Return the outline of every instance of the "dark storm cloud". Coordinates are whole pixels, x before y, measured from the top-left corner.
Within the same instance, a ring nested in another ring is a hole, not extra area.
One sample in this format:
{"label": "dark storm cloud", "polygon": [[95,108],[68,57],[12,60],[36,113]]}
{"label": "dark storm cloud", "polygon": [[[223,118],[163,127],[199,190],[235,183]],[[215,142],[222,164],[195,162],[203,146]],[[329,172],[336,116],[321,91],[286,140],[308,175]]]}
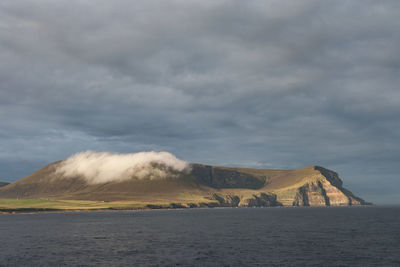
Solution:
{"label": "dark storm cloud", "polygon": [[[337,170],[354,191],[379,202],[379,194],[398,196],[397,170],[400,142],[400,62],[399,1],[116,1],[39,1],[9,1],[0,2],[0,146],[1,179],[12,181],[40,167],[44,163],[64,158],[72,153],[88,149],[102,151],[135,152],[143,150],[167,150],[186,160],[207,163],[262,167],[293,168],[316,164]],[[15,168],[18,161],[33,168]]]}

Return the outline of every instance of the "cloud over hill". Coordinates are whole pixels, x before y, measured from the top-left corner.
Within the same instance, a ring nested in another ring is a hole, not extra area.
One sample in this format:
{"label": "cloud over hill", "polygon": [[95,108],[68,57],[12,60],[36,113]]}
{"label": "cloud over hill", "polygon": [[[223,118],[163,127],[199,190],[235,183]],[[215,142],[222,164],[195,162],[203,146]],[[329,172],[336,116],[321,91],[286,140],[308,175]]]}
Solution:
{"label": "cloud over hill", "polygon": [[180,172],[190,170],[189,163],[179,159],[172,154],[167,152],[144,152],[125,154],[120,154],[105,152],[86,151],[75,154],[63,161],[57,169],[57,173],[61,174],[65,177],[82,177],[90,184],[95,184],[127,179],[134,177],[140,179],[163,179],[170,175],[172,170]]}

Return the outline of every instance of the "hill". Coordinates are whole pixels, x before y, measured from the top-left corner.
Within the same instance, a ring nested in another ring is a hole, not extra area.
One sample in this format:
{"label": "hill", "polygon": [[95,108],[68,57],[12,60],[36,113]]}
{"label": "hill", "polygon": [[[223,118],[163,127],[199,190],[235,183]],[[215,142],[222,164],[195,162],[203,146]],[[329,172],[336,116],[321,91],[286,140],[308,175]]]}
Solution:
{"label": "hill", "polygon": [[312,166],[295,170],[254,169],[246,168],[237,168],[191,164],[188,171],[179,171],[173,170],[161,164],[152,164],[153,172],[162,171],[168,174],[161,178],[144,177],[139,178],[134,175],[117,179],[93,183],[81,175],[67,176],[63,173],[58,171],[65,161],[57,161],[43,168],[20,180],[0,188],[0,198],[17,199],[29,199],[99,201],[105,203],[122,202],[141,203],[143,207],[200,207],[233,206],[245,207],[260,206],[328,206],[351,205],[361,205],[369,204],[343,187],[343,183],[336,172],[317,166]]}
{"label": "hill", "polygon": [[5,182],[1,182],[0,180],[0,187],[8,185],[10,183]]}

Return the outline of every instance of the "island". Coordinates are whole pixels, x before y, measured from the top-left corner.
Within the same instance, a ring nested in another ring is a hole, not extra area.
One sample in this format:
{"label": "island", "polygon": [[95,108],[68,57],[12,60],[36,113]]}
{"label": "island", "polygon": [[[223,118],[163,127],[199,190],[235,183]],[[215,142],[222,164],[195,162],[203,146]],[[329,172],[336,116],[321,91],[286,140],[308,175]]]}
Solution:
{"label": "island", "polygon": [[150,167],[155,171],[162,171],[167,174],[160,178],[156,178],[152,176],[139,178],[131,174],[123,179],[93,183],[78,175],[68,177],[58,170],[64,161],[59,161],[48,165],[41,169],[18,181],[0,187],[0,212],[4,213],[17,212],[107,210],[154,209],[179,208],[247,207],[309,206],[337,206],[366,205],[370,204],[343,187],[343,183],[336,172],[319,166],[311,166],[294,170],[261,169],[214,166],[193,163],[184,171],[177,171],[164,165],[155,163]]}

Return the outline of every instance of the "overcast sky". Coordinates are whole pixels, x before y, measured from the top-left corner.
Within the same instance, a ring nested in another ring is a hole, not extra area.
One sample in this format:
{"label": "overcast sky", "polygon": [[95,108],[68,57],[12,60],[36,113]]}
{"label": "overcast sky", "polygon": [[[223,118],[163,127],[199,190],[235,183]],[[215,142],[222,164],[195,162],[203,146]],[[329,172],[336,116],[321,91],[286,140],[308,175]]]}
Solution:
{"label": "overcast sky", "polygon": [[11,182],[21,178],[51,162],[65,158],[74,153],[86,150],[122,152],[168,151],[187,161],[217,165],[241,166],[263,168],[298,168],[310,165],[319,165],[338,171],[346,187],[367,200],[379,203],[400,203],[400,1],[339,1],[204,1],[127,1],[120,0],[88,1],[26,1],[2,0],[0,6],[0,179]]}

